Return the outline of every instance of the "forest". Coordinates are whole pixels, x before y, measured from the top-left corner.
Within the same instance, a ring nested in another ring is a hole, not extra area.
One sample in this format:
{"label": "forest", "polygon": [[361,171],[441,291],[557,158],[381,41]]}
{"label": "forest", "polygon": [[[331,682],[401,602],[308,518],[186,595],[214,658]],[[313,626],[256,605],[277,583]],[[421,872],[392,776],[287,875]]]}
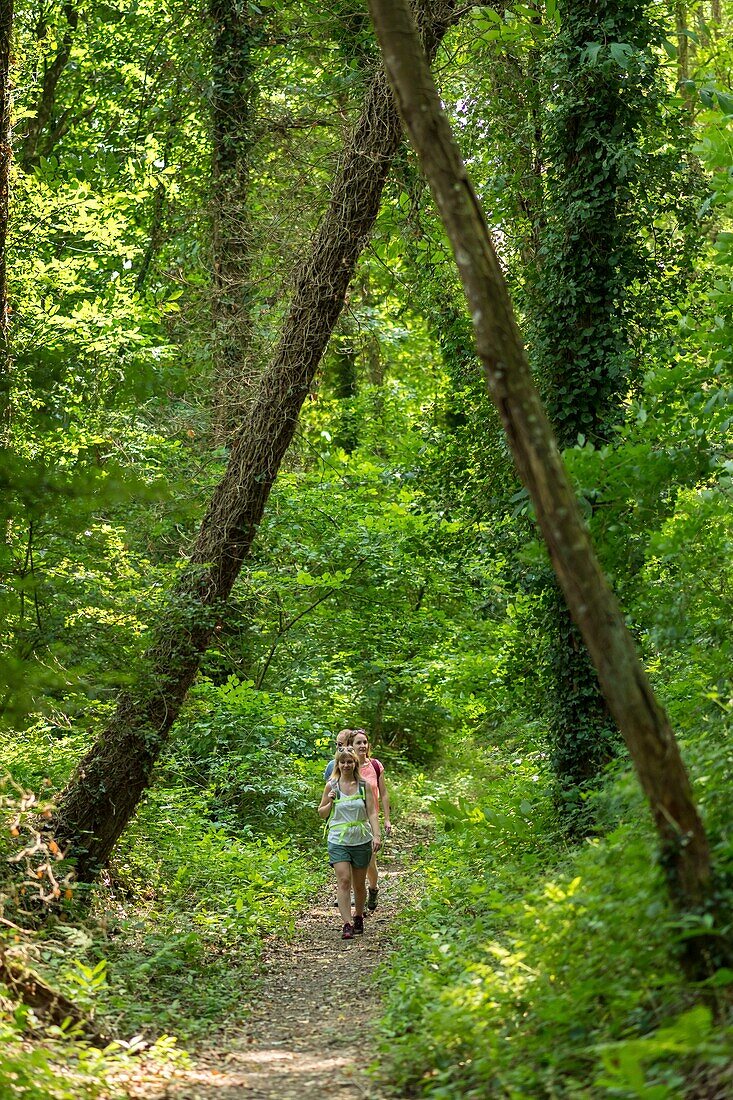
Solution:
{"label": "forest", "polygon": [[[731,0],[201,0],[0,0],[0,1100],[370,1097],[374,1100],[726,1100],[733,1095],[733,698],[730,625],[733,619],[733,13]],[[393,834],[383,828],[379,905],[354,943],[343,943],[319,805],[338,732],[363,728],[389,782]]]}

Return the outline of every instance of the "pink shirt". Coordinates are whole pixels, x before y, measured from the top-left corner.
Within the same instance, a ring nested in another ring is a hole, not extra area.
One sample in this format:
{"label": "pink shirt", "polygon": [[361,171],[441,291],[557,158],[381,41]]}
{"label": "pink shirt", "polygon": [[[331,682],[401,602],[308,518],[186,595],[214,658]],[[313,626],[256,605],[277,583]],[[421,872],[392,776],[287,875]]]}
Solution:
{"label": "pink shirt", "polygon": [[[379,798],[378,779],[377,772],[373,764],[373,758],[367,758],[363,764],[360,764],[359,770],[360,778],[370,784],[375,801],[375,805],[379,807]],[[377,759],[377,763],[383,772],[383,767]]]}

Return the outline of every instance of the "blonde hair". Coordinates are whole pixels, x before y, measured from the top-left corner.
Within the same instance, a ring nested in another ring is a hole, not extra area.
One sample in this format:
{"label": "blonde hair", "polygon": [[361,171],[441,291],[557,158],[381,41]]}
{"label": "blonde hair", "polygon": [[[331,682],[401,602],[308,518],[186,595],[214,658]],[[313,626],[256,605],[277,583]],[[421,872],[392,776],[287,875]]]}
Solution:
{"label": "blonde hair", "polygon": [[359,762],[356,753],[350,748],[342,752],[337,752],[334,758],[334,766],[332,775],[338,781],[341,777],[341,770],[340,763],[342,756],[346,755],[346,751],[354,761],[353,776],[357,783],[360,781]]}

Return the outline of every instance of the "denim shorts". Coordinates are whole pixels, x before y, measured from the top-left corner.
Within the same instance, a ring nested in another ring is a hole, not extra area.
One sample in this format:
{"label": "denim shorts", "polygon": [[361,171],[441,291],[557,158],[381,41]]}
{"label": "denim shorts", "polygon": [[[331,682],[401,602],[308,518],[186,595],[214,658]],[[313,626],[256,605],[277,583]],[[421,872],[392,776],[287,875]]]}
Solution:
{"label": "denim shorts", "polygon": [[372,840],[358,845],[348,846],[328,842],[328,858],[331,866],[338,862],[348,862],[358,869],[368,868],[373,852]]}

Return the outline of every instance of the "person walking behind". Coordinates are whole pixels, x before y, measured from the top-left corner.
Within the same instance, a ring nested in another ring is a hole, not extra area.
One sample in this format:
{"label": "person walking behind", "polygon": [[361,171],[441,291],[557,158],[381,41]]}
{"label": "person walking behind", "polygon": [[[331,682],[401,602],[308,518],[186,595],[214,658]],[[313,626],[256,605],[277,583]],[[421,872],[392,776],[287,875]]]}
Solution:
{"label": "person walking behind", "polygon": [[[383,766],[379,760],[370,756],[370,748],[366,730],[358,729],[353,732],[351,743],[358,760],[360,777],[368,783],[371,788],[378,813],[381,798],[384,821],[385,834],[388,838],[392,832],[390,816],[390,803]],[[367,907],[371,913],[377,908],[379,892],[378,879],[378,869],[375,855],[373,855],[367,871],[368,892]]]}
{"label": "person walking behind", "polygon": [[[341,729],[336,737],[336,755],[343,749],[350,745],[354,735],[354,731],[350,729]],[[324,770],[324,781],[330,780],[334,767],[334,760],[331,759]]]}
{"label": "person walking behind", "polygon": [[[333,866],[337,882],[339,911],[343,922],[342,939],[352,939],[355,935],[363,934],[367,867],[381,844],[378,812],[370,785],[360,779],[358,760],[353,750],[348,747],[335,756],[332,777],[325,785],[318,811],[320,817],[328,822],[327,840],[329,863]],[[354,916],[352,921],[350,898],[352,880],[354,891]]]}

